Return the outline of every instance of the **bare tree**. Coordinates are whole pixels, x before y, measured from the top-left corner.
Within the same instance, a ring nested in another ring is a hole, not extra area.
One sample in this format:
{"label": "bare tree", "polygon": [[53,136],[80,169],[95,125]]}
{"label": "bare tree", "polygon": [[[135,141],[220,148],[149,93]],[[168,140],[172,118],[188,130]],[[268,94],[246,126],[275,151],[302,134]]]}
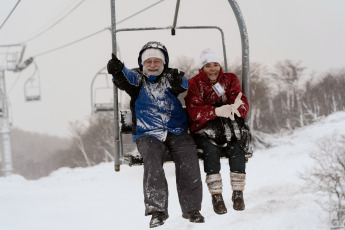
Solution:
{"label": "bare tree", "polygon": [[87,131],[85,136],[88,137],[87,139],[91,140],[91,146],[89,147],[92,151],[95,157],[93,158],[99,158],[99,155],[105,154],[104,155],[103,159],[98,159],[97,162],[101,160],[104,161],[114,160],[112,153],[114,149],[114,135],[113,114],[111,113],[99,113],[101,114],[96,114],[90,117],[89,124],[90,122],[89,128]]}
{"label": "bare tree", "polygon": [[193,77],[197,74],[198,74],[198,67],[196,63],[195,65],[195,60],[192,58],[187,57],[185,56],[181,56],[183,57],[179,57],[173,64],[169,65],[172,66],[181,70],[185,73],[186,78],[189,79]]}
{"label": "bare tree", "polygon": [[44,176],[48,176],[53,171],[61,167],[71,166],[70,162],[63,160],[69,158],[66,150],[71,142],[66,138],[49,135],[25,131],[14,127],[11,132],[11,140],[12,156],[14,173],[22,175],[27,179],[37,179]]}
{"label": "bare tree", "polygon": [[328,205],[323,207],[330,213],[332,224],[337,227],[337,225],[344,225],[341,227],[345,227],[345,155],[345,135],[339,137],[335,132],[331,137],[321,140],[318,145],[319,147],[319,151],[315,152],[310,155],[315,162],[314,167],[300,176],[306,181],[306,187],[312,191],[327,195],[329,199]]}
{"label": "bare tree", "polygon": [[[193,58],[185,57],[187,56],[183,56],[178,58],[177,59],[174,63],[173,62],[170,66],[177,68],[185,73],[185,77],[188,79],[192,78],[193,77],[198,74],[198,68],[196,64],[195,65],[195,61]],[[184,98],[186,96],[187,92],[186,92],[179,94],[178,98],[184,107],[185,103]]]}
{"label": "bare tree", "polygon": [[288,116],[286,120],[287,121],[286,126],[291,129],[294,127],[294,120],[298,121],[300,126],[305,126],[304,122],[303,109],[301,101],[303,92],[300,89],[300,80],[303,75],[306,68],[301,66],[301,62],[296,62],[289,60],[281,61],[276,63],[275,68],[273,75],[280,79],[281,79],[282,83],[288,88],[285,90],[286,96],[285,104],[286,108],[281,109],[285,109]]}
{"label": "bare tree", "polygon": [[70,130],[72,134],[72,143],[78,147],[84,158],[87,164],[87,166],[91,166],[91,164],[88,157],[85,146],[85,141],[83,137],[83,134],[86,129],[84,125],[81,122],[77,121],[73,123],[70,123]]}

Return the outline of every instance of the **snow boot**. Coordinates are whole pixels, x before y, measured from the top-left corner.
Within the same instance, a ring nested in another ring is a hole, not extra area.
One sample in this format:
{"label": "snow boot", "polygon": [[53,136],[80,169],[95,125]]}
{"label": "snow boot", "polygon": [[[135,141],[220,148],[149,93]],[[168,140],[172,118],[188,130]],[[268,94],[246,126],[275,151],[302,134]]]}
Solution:
{"label": "snow boot", "polygon": [[227,210],[223,200],[222,193],[222,181],[221,174],[217,173],[219,174],[215,174],[207,175],[206,178],[206,183],[210,192],[212,196],[212,202],[214,211],[218,214],[222,214],[227,213]]}
{"label": "snow boot", "polygon": [[243,192],[245,184],[246,174],[242,173],[236,173],[230,172],[231,186],[232,186],[233,194],[232,193],[233,209],[239,211],[246,209],[245,208],[244,200],[243,196]]}
{"label": "snow boot", "polygon": [[234,210],[241,211],[245,209],[245,206],[243,198],[243,191],[233,191],[232,195],[233,207]]}
{"label": "snow boot", "polygon": [[216,194],[212,195],[212,201],[214,212],[218,214],[223,214],[227,213],[227,209],[223,200],[222,194]]}
{"label": "snow boot", "polygon": [[198,210],[193,211],[187,212],[182,214],[182,217],[186,219],[189,219],[190,222],[199,223],[205,223],[204,218]]}
{"label": "snow boot", "polygon": [[152,216],[150,223],[150,228],[158,227],[159,226],[164,224],[166,219],[170,216],[169,215],[162,212],[155,212],[157,213],[153,213]]}

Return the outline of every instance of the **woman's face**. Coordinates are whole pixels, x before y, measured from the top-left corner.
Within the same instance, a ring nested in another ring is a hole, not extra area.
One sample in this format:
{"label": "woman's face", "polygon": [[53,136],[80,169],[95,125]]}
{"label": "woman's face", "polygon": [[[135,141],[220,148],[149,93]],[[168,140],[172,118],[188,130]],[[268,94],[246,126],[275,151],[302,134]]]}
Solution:
{"label": "woman's face", "polygon": [[219,75],[221,67],[219,64],[220,63],[213,62],[206,64],[202,69],[202,71],[206,73],[207,77],[211,80],[209,81],[216,81]]}

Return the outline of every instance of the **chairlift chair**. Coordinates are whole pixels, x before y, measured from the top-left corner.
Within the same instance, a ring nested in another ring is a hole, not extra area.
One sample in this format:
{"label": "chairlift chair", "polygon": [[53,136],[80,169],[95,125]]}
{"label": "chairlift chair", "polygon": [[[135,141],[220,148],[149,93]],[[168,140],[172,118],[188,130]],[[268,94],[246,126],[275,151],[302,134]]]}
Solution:
{"label": "chairlift chair", "polygon": [[27,102],[38,101],[41,99],[41,93],[40,80],[39,71],[37,65],[35,61],[33,61],[35,68],[34,72],[27,80],[24,85],[24,93],[25,99]]}
{"label": "chairlift chair", "polygon": [[104,87],[100,88],[96,88],[95,90],[95,94],[94,109],[95,113],[100,112],[105,112],[112,111],[114,110],[114,106],[112,94],[112,88],[107,87]]}
{"label": "chairlift chair", "polygon": [[[141,156],[135,155],[124,155],[123,151],[122,134],[130,133],[131,127],[127,122],[132,120],[129,117],[131,112],[121,110],[119,114],[118,90],[116,86],[113,86],[114,107],[114,121],[115,135],[114,133],[115,152],[114,163],[115,171],[120,171],[120,165],[125,164],[131,165],[142,164]],[[177,0],[173,24],[172,26],[164,27],[129,28],[116,29],[115,6],[115,0],[111,0],[111,21],[112,43],[112,49],[113,53],[116,53],[117,46],[116,39],[117,32],[136,31],[165,30],[171,30],[172,37],[176,34],[176,30],[180,30],[188,29],[192,30],[199,29],[216,29],[220,31],[222,39],[225,72],[227,69],[227,62],[226,51],[224,41],[224,34],[221,28],[214,26],[176,26],[177,18],[180,4],[180,0]],[[231,7],[236,18],[241,37],[242,51],[242,89],[248,100],[250,100],[249,83],[249,46],[247,30],[245,24],[240,8],[236,1],[237,0],[228,0]],[[167,155],[166,161],[172,160],[168,153]],[[119,120],[119,116],[120,114],[120,122]]]}
{"label": "chairlift chair", "polygon": [[[105,67],[104,67],[97,72],[92,81],[91,88],[91,105],[92,111],[93,113],[106,112],[114,111],[114,106],[113,89],[110,82],[109,81],[110,77],[108,75],[105,71]],[[102,86],[98,85],[96,85],[96,83],[100,83],[100,80],[102,80]]]}

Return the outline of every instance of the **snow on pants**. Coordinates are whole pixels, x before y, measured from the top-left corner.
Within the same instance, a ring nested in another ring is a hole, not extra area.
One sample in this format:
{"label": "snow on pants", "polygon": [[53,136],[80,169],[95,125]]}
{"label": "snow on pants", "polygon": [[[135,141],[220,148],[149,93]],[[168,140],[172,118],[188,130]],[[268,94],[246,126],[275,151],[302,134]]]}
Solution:
{"label": "snow on pants", "polygon": [[192,138],[187,132],[184,132],[179,135],[168,133],[166,140],[163,142],[152,136],[145,136],[141,137],[136,140],[137,147],[139,152],[143,158],[144,166],[143,184],[145,208],[145,215],[150,215],[155,212],[161,212],[168,213],[168,186],[163,167],[164,160],[168,149],[173,157],[175,164],[175,168],[177,189],[180,205],[183,213],[195,210],[201,210],[202,194],[202,184],[200,172],[199,161],[197,155],[195,143]]}
{"label": "snow on pants", "polygon": [[221,168],[220,161],[220,157],[223,150],[225,153],[229,160],[230,171],[237,173],[245,173],[245,154],[241,147],[237,141],[232,141],[228,143],[226,147],[222,147],[212,144],[206,136],[196,134],[194,137],[195,142],[198,148],[198,149],[202,149],[203,153],[202,154],[204,161],[204,171],[207,175],[216,174],[220,172]]}

